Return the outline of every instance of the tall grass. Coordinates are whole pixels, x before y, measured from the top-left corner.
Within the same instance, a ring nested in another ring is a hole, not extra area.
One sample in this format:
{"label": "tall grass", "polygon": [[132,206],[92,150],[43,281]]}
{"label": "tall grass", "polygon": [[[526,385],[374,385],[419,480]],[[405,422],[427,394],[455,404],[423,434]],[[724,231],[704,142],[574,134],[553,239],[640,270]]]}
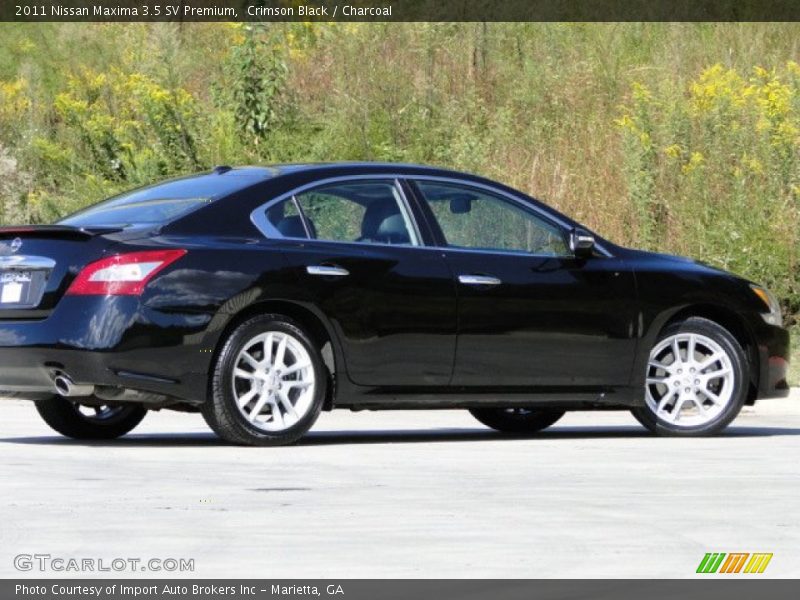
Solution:
{"label": "tall grass", "polygon": [[125,187],[222,163],[364,159],[425,162],[480,172],[532,193],[619,243],[691,255],[773,286],[794,322],[800,312],[798,241],[800,218],[800,26],[789,24],[298,24],[250,27],[232,24],[0,24],[0,201],[3,221],[46,221]]}

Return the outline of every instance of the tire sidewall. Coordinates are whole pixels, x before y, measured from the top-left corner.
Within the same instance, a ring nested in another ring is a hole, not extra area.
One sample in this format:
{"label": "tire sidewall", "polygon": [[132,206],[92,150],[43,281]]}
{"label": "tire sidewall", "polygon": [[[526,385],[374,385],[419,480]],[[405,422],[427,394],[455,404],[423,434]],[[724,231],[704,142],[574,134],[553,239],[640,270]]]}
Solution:
{"label": "tire sidewall", "polygon": [[[217,420],[223,420],[230,425],[238,442],[254,445],[276,445],[292,443],[308,431],[320,415],[326,392],[327,370],[315,345],[298,324],[287,318],[275,315],[264,315],[250,319],[235,329],[226,342],[216,362],[212,385],[212,396],[213,410],[219,413]],[[284,430],[272,432],[261,430],[248,421],[237,407],[232,388],[233,371],[238,356],[245,344],[258,335],[269,331],[274,331],[289,334],[301,343],[310,356],[315,378],[315,390],[311,405],[305,415],[296,423]]]}
{"label": "tire sidewall", "polygon": [[488,427],[504,433],[517,434],[531,434],[536,433],[551,426],[564,416],[565,411],[561,410],[537,408],[531,408],[529,413],[525,415],[514,415],[506,413],[506,408],[487,408],[470,409],[470,413],[480,422]]}
{"label": "tire sidewall", "polygon": [[722,412],[709,422],[699,425],[687,427],[678,427],[660,420],[646,403],[633,411],[636,418],[649,429],[661,435],[682,436],[700,436],[717,434],[736,418],[745,402],[748,389],[748,374],[746,358],[738,341],[725,329],[712,321],[697,317],[693,317],[685,321],[673,324],[665,328],[658,337],[653,347],[666,338],[679,333],[693,333],[703,335],[718,343],[730,358],[734,376],[734,389],[730,400]]}
{"label": "tire sidewall", "polygon": [[54,396],[36,401],[35,405],[38,412],[43,419],[51,428],[65,436],[76,439],[97,440],[112,439],[123,436],[135,428],[145,416],[147,411],[143,406],[136,404],[127,405],[117,414],[107,419],[94,419],[87,417],[80,412],[73,402],[59,396]]}

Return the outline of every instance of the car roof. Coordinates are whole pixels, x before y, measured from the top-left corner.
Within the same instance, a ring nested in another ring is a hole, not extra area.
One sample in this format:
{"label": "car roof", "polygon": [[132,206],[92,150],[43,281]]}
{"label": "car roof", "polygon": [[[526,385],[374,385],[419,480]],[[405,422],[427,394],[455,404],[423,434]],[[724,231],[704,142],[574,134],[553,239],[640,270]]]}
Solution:
{"label": "car roof", "polygon": [[236,188],[240,190],[262,184],[275,185],[275,191],[320,180],[354,176],[368,176],[373,174],[380,177],[387,176],[412,177],[417,176],[426,176],[457,179],[467,182],[481,183],[519,195],[524,194],[501,183],[482,176],[441,167],[407,163],[381,162],[320,162],[318,163],[290,163],[259,166],[242,166],[238,167],[222,166],[216,167],[209,172],[201,173],[191,176],[200,181],[216,176],[241,179],[241,184]]}
{"label": "car roof", "polygon": [[430,175],[449,176],[482,181],[481,177],[446,169],[421,165],[383,162],[321,162],[319,163],[290,163],[259,166],[217,166],[210,170],[164,180],[157,183],[125,192],[125,194],[161,189],[170,186],[190,185],[195,186],[199,194],[208,193],[209,198],[218,199],[233,195],[240,191],[268,182],[281,185],[281,180],[291,181],[300,178],[307,181],[351,175],[390,174],[403,176]]}
{"label": "car roof", "polygon": [[284,163],[256,166],[239,166],[235,167],[223,166],[216,167],[209,172],[227,176],[244,176],[250,179],[269,179],[287,175],[295,175],[303,173],[324,172],[335,172],[343,175],[365,173],[376,171],[389,171],[407,174],[428,174],[451,175],[461,177],[477,178],[475,175],[441,167],[409,163],[380,162],[364,161],[342,161],[340,162]]}

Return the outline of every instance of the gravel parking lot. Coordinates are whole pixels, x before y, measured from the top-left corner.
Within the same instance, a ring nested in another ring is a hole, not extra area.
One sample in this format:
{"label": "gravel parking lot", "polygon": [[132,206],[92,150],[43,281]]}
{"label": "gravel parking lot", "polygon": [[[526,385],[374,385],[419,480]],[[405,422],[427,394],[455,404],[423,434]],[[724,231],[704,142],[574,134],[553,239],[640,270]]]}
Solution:
{"label": "gravel parking lot", "polygon": [[[723,437],[687,440],[650,437],[627,413],[574,413],[537,438],[508,439],[483,428],[465,412],[332,413],[323,415],[310,436],[295,447],[266,449],[224,446],[209,432],[198,415],[153,413],[130,436],[110,443],[79,443],[56,436],[41,422],[30,404],[8,400],[0,403],[0,577],[20,576],[12,560],[19,553],[86,558],[194,558],[198,577],[606,577],[691,577],[705,552],[774,552],[774,558],[763,576],[792,577],[800,576],[800,466],[800,394],[796,389],[790,399],[764,402],[744,412]],[[155,577],[164,573],[125,573]]]}

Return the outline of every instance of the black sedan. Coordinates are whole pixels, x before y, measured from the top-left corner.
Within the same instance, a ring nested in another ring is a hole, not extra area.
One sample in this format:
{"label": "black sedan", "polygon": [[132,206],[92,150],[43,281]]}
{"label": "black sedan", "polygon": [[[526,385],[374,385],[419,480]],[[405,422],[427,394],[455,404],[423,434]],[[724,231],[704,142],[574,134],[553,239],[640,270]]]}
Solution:
{"label": "black sedan", "polygon": [[739,277],[684,258],[627,249],[600,238],[567,217],[514,189],[476,176],[422,166],[368,163],[228,167],[135,190],[94,205],[53,225],[0,228],[0,393],[33,400],[44,421],[63,435],[84,439],[115,438],[133,429],[150,409],[200,411],[217,435],[239,444],[272,445],[294,442],[311,427],[323,409],[465,408],[484,424],[502,432],[529,433],[551,426],[568,410],[628,409],[651,431],[674,436],[720,433],[747,403],[785,394],[789,340],[777,301],[766,289]]}

